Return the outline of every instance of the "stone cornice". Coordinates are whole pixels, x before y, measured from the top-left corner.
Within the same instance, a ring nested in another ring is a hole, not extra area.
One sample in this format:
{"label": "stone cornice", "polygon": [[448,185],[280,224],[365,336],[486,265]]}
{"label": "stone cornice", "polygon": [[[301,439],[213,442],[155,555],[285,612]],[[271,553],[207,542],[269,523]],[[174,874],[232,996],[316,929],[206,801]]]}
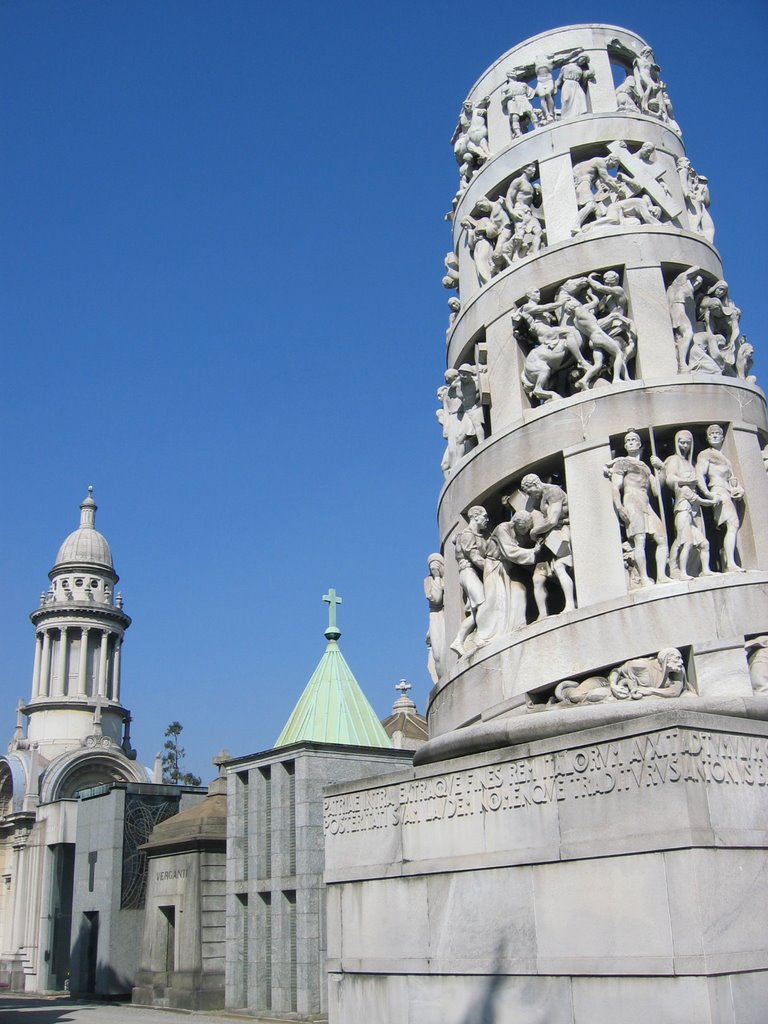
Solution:
{"label": "stone cornice", "polygon": [[59,620],[67,618],[89,618],[95,620],[111,620],[119,625],[123,630],[128,628],[132,621],[127,614],[113,605],[102,605],[80,602],[70,602],[65,604],[49,605],[41,607],[30,613],[30,619],[35,626],[45,622],[57,625]]}

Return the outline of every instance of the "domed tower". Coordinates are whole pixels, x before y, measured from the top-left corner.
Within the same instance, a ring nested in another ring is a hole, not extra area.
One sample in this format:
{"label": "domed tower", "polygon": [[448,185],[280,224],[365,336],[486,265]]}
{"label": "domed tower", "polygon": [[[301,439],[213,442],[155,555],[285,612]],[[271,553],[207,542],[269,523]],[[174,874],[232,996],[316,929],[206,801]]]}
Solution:
{"label": "domed tower", "polygon": [[120,701],[120,668],[123,637],[132,620],[122,609],[122,597],[114,589],[118,581],[108,543],[95,527],[96,504],[93,498],[93,488],[89,486],[87,495],[80,507],[80,525],[63,541],[49,575],[50,583],[47,593],[41,594],[40,605],[30,616],[35,628],[35,651],[31,698],[26,710],[29,719],[27,739],[38,744],[42,754],[50,759],[67,748],[80,745],[90,738],[96,743],[122,744],[124,728],[130,717]]}

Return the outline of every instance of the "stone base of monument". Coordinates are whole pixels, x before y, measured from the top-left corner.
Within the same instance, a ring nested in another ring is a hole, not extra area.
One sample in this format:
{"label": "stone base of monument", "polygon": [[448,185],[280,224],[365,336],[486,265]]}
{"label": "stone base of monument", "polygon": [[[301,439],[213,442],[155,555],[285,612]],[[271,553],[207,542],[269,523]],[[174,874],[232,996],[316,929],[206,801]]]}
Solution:
{"label": "stone base of monument", "polygon": [[768,992],[768,723],[692,710],[678,704],[638,717],[422,766],[401,773],[328,790],[325,801],[329,987],[330,1024],[568,1024],[765,1024]]}

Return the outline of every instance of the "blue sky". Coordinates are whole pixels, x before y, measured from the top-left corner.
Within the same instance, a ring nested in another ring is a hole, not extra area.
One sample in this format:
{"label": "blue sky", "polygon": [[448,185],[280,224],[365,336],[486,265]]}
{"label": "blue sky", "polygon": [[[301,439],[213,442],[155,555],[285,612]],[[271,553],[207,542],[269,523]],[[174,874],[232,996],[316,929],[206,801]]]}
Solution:
{"label": "blue sky", "polygon": [[765,381],[766,102],[764,4],[560,3],[524,6],[505,3],[283,3],[183,0],[4,0],[0,5],[0,322],[4,359],[0,382],[0,435],[6,496],[0,508],[3,549],[0,595],[0,698],[10,739],[17,697],[28,698],[34,645],[29,619],[62,538],[77,524],[79,502],[92,482],[99,507],[97,525],[110,541],[128,613],[135,619],[124,646],[123,698],[134,714],[133,737],[143,763],[150,763],[169,720],[182,720],[189,767],[208,779],[218,748],[239,755],[271,746],[323,651],[328,586],[341,593],[342,650],[379,714],[387,714],[403,675],[422,710],[429,689],[424,642],[427,619],[422,589],[426,555],[435,548],[441,441],[433,396],[443,373],[447,294],[439,285],[450,233],[443,220],[458,179],[449,141],[462,99],[486,66],[517,41],[561,24],[600,20],[633,28],[655,47],[693,165],[708,178],[723,267]]}

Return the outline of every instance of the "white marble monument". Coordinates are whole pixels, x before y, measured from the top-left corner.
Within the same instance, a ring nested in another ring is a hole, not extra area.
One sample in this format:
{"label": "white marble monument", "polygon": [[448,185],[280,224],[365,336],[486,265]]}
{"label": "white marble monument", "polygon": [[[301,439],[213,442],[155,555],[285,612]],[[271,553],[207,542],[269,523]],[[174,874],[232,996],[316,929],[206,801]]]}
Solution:
{"label": "white marble monument", "polygon": [[692,169],[656,58],[644,39],[612,25],[580,25],[552,31],[513,47],[483,74],[467,96],[455,138],[461,169],[444,284],[454,289],[439,417],[446,443],[438,516],[439,538],[426,586],[433,679],[428,711],[429,737],[407,773],[331,788],[325,799],[330,1024],[466,1024],[478,1020],[587,1024],[763,1022],[768,1001],[768,924],[761,910],[768,902],[768,549],[765,396],[749,371],[752,355],[713,240],[718,188]]}

